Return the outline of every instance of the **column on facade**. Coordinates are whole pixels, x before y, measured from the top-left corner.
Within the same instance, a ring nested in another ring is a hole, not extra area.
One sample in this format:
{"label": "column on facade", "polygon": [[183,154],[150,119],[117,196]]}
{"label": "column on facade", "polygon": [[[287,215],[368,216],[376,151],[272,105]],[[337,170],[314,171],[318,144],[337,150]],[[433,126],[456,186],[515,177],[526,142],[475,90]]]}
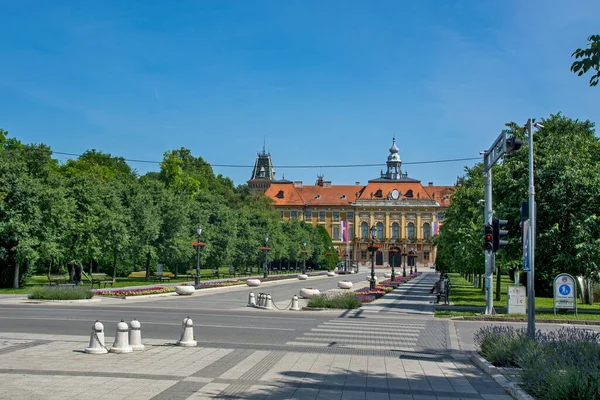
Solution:
{"label": "column on facade", "polygon": [[422,221],[421,214],[422,213],[418,212],[416,218],[416,227],[415,238],[418,239],[423,239]]}
{"label": "column on facade", "polygon": [[406,240],[407,238],[407,222],[405,213],[402,213],[401,216],[401,228],[400,226],[401,232],[400,237],[402,240]]}

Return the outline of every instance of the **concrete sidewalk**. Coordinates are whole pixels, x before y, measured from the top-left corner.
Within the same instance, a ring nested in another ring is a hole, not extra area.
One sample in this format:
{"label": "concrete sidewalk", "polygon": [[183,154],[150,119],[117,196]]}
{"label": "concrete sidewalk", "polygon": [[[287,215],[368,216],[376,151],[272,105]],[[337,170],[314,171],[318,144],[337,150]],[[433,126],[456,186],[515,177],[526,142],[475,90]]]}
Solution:
{"label": "concrete sidewalk", "polygon": [[129,354],[88,355],[83,352],[89,338],[82,336],[51,336],[0,334],[0,377],[3,383],[0,399],[200,399],[218,398],[241,399],[506,399],[512,398],[488,376],[472,365],[464,355],[447,352],[398,352],[381,348],[372,350],[340,347],[273,346],[234,344],[201,344],[197,347],[185,348],[174,346],[174,341],[145,341],[146,350]]}
{"label": "concrete sidewalk", "polygon": [[[88,355],[83,352],[89,341],[89,336],[50,335],[14,333],[0,333],[0,377],[3,383],[0,399],[203,399],[216,398],[239,399],[411,399],[415,400],[452,399],[476,399],[499,400],[512,398],[495,381],[472,364],[467,353],[461,353],[452,338],[455,333],[448,321],[435,319],[428,315],[430,281],[436,278],[435,274],[426,273],[383,297],[394,296],[371,307],[339,313],[283,344],[226,343],[202,342],[200,336],[197,347],[175,347],[179,332],[174,327],[172,336],[165,340],[142,340],[147,347],[144,351],[127,354]],[[113,333],[114,326],[105,326],[107,334]],[[106,344],[110,345],[114,338],[106,337]]]}

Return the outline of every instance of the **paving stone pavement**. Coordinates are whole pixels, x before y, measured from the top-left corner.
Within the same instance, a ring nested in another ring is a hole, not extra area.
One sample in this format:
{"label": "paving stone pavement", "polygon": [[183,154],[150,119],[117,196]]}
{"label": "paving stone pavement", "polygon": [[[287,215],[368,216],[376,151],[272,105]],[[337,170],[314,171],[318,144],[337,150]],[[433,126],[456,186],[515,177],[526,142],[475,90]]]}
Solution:
{"label": "paving stone pavement", "polygon": [[[412,297],[410,303],[400,302],[401,296],[379,310],[349,312],[341,317],[334,317],[284,345],[265,345],[222,343],[201,343],[196,347],[180,347],[158,340],[144,340],[145,351],[126,354],[85,355],[89,337],[83,336],[0,333],[0,378],[3,382],[0,399],[141,399],[174,400],[219,398],[230,399],[388,399],[475,399],[498,400],[511,398],[495,381],[472,364],[466,355],[451,347],[448,323],[425,315],[416,315],[410,311],[423,309],[430,300],[427,287],[434,274],[424,274],[407,293]],[[397,304],[408,304],[407,313],[402,314]],[[112,338],[106,337],[106,343],[112,343]]]}

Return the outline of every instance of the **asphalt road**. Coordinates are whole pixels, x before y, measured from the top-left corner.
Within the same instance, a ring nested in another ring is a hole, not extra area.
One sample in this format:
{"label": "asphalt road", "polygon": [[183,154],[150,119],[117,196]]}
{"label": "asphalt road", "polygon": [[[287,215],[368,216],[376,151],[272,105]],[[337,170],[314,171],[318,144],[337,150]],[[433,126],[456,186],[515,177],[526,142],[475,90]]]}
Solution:
{"label": "asphalt road", "polygon": [[0,304],[0,332],[12,332],[63,335],[88,335],[96,318],[105,324],[105,334],[113,337],[117,322],[122,319],[128,322],[135,318],[141,322],[144,337],[172,341],[179,339],[182,320],[188,316],[194,321],[196,339],[200,342],[223,343],[284,344],[324,322],[344,313],[342,312],[314,312],[272,311],[253,309],[246,306],[249,292],[263,292],[271,294],[276,302],[288,301],[304,287],[312,287],[323,291],[337,287],[337,282],[341,279],[357,282],[364,282],[367,274],[363,273],[325,278],[311,278],[307,281],[290,280],[269,283],[255,289],[244,286],[201,291],[196,295],[124,300],[111,298],[94,303],[72,304],[35,303],[27,304]]}

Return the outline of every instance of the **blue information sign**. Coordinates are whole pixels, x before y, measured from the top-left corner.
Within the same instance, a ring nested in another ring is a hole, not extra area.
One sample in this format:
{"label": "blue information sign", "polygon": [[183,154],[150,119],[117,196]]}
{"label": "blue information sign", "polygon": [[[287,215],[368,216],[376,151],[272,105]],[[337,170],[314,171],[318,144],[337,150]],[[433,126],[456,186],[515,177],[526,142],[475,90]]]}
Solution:
{"label": "blue information sign", "polygon": [[564,296],[566,296],[570,294],[571,290],[569,286],[565,284],[561,285],[560,285],[559,289],[559,293]]}

